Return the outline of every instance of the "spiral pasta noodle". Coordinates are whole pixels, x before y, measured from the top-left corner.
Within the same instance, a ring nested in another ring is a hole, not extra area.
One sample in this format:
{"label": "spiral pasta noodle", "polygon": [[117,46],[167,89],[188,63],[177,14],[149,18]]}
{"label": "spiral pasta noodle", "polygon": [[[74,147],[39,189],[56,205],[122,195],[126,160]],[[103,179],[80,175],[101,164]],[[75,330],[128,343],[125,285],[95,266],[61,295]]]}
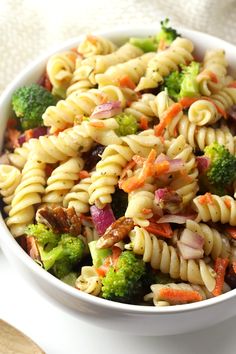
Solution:
{"label": "spiral pasta noodle", "polygon": [[53,93],[58,96],[64,98],[66,89],[68,87],[72,77],[72,75],[75,69],[75,65],[77,54],[73,51],[64,51],[66,52],[57,53],[49,58],[47,64],[47,68],[46,68],[49,79],[52,84],[53,88]]}
{"label": "spiral pasta noodle", "polygon": [[26,162],[30,152],[29,142],[25,142],[21,147],[18,147],[14,149],[13,153],[9,153],[8,156],[9,160],[13,166],[14,166],[20,169],[21,170],[24,166]]}
{"label": "spiral pasta noodle", "polygon": [[150,262],[151,268],[159,270],[163,273],[168,274],[174,279],[180,279],[184,281],[187,281],[193,284],[205,285],[208,290],[211,291],[215,288],[215,278],[214,271],[202,260],[197,261],[193,260],[185,260],[180,256],[178,255],[177,251],[173,246],[169,246],[165,241],[159,239],[144,229],[136,226],[133,231],[130,232],[130,236],[132,244],[133,253],[143,256],[144,262]]}
{"label": "spiral pasta noodle", "polygon": [[83,167],[84,163],[82,159],[78,157],[72,157],[68,161],[61,163],[58,167],[54,169],[50,177],[48,178],[44,196],[43,197],[42,202],[48,204],[62,205],[64,197],[72,188],[74,184],[78,179],[79,173]]}
{"label": "spiral pasta noodle", "polygon": [[228,223],[233,226],[236,226],[236,201],[231,197],[227,195],[221,197],[217,195],[211,195],[211,202],[206,204],[201,204],[201,196],[197,196],[193,201],[194,207],[198,214],[197,221],[201,221],[206,222],[211,221],[216,222],[220,222],[223,224]]}
{"label": "spiral pasta noodle", "polygon": [[77,213],[86,213],[88,212],[90,208],[89,201],[89,196],[88,189],[92,182],[90,176],[79,181],[79,183],[75,184],[73,188],[66,195],[63,200],[63,206],[67,208],[69,207],[69,208],[73,207]]}
{"label": "spiral pasta noodle", "polygon": [[145,76],[141,78],[136,90],[139,91],[146,89],[153,88],[157,87],[162,82],[164,77],[170,74],[170,72],[178,70],[178,66],[181,64],[185,64],[193,60],[192,54],[193,46],[192,42],[187,39],[178,37],[173,41],[168,49],[157,53],[154,58],[149,61],[146,71]]}
{"label": "spiral pasta noodle", "polygon": [[34,205],[41,203],[41,197],[44,192],[45,178],[45,164],[34,160],[31,157],[26,163],[22,171],[22,177],[21,181],[15,191],[14,196],[11,203],[11,208],[9,213],[9,217],[6,222],[10,229],[12,234],[16,237],[24,234],[25,228],[28,224],[32,222],[35,216]]}
{"label": "spiral pasta noodle", "polygon": [[136,121],[140,121],[142,117],[144,117],[148,119],[148,121],[152,121],[155,117],[155,114],[152,109],[151,106],[152,103],[155,98],[156,97],[152,94],[143,94],[139,100],[135,101],[132,102],[129,107],[125,108],[124,112],[132,115],[138,120]]}
{"label": "spiral pasta noodle", "polygon": [[77,279],[75,283],[76,288],[86,293],[96,296],[98,296],[101,291],[102,287],[102,283],[94,267],[92,266],[83,266],[81,270],[81,274]]}
{"label": "spiral pasta noodle", "polygon": [[0,164],[0,193],[3,198],[3,202],[7,205],[3,208],[6,213],[9,213],[11,206],[10,206],[13,199],[15,190],[19,184],[21,180],[21,172],[16,167],[2,164],[1,166]]}
{"label": "spiral pasta noodle", "polygon": [[116,50],[116,46],[113,42],[108,39],[104,37],[91,35],[87,35],[85,39],[79,44],[78,48],[78,52],[84,56],[86,58],[95,55],[104,55],[109,54],[115,51]]}

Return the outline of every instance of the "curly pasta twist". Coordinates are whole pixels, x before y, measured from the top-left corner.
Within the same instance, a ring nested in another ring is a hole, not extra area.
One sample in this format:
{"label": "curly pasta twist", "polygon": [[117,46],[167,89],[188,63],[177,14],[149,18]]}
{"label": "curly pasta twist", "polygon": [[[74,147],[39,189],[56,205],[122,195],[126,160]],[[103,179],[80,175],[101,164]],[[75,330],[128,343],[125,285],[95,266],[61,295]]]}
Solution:
{"label": "curly pasta twist", "polygon": [[[160,291],[162,289],[170,288],[170,289],[190,291],[194,291],[198,293],[201,297],[203,301],[214,296],[208,291],[206,287],[194,284],[182,283],[169,283],[167,284],[155,284],[151,285],[151,287],[152,293],[146,295],[144,298],[145,301],[153,300],[154,305],[158,307],[163,306],[168,306],[187,303],[189,302],[184,300],[182,301],[175,301],[172,303],[166,301],[165,297],[161,296]],[[191,302],[195,302],[193,301],[188,301]]]}
{"label": "curly pasta twist", "polygon": [[88,190],[90,195],[89,202],[91,204],[96,204],[98,208],[103,208],[105,204],[111,203],[112,199],[111,194],[115,193],[115,187],[121,174],[123,169],[127,163],[132,158],[133,154],[132,150],[127,146],[111,144],[105,148],[100,161],[96,164],[96,170],[91,177],[92,183]]}
{"label": "curly pasta twist", "polygon": [[1,166],[0,164],[0,193],[3,198],[3,202],[7,205],[4,207],[4,211],[8,214],[11,208],[11,203],[13,199],[15,190],[19,184],[21,180],[21,172],[16,167],[2,164]]}
{"label": "curly pasta twist", "polygon": [[164,77],[170,74],[170,72],[178,70],[178,66],[181,64],[185,64],[190,62],[193,60],[192,53],[193,49],[193,45],[191,41],[187,39],[178,37],[173,41],[168,49],[157,53],[154,58],[149,61],[146,72],[144,77],[142,77],[136,89],[138,91],[150,88],[154,88],[158,86],[162,82]]}
{"label": "curly pasta twist", "polygon": [[214,260],[218,257],[225,258],[229,258],[230,253],[231,251],[231,247],[228,239],[224,235],[220,233],[215,229],[203,223],[198,223],[195,221],[191,220],[187,220],[186,224],[186,228],[191,231],[200,235],[204,238],[204,247],[203,245],[205,255],[210,255]]}
{"label": "curly pasta twist", "polygon": [[89,196],[88,189],[92,182],[90,176],[79,181],[64,198],[63,203],[64,208],[69,208],[73,207],[77,213],[86,213],[88,212],[90,208],[89,201]]}
{"label": "curly pasta twist", "polygon": [[[228,64],[226,59],[224,50],[216,49],[218,50],[207,50],[204,57],[203,62],[202,72],[198,75],[197,80],[199,84],[199,90],[202,95],[209,96],[213,93],[215,93],[220,90],[225,82],[227,71],[227,66]],[[212,81],[212,74],[215,76]]]}
{"label": "curly pasta twist", "polygon": [[142,55],[142,56],[132,59],[128,60],[127,62],[118,64],[110,67],[106,70],[104,74],[99,74],[95,75],[96,82],[100,87],[111,84],[119,86],[120,81],[119,81],[121,77],[127,75],[136,85],[144,74],[148,63],[156,54],[151,52]]}
{"label": "curly pasta twist", "polygon": [[159,155],[163,150],[163,145],[159,137],[154,136],[154,131],[153,129],[149,129],[142,132],[136,135],[131,135],[125,136],[121,138],[125,144],[129,146],[133,153],[139,155],[143,157],[147,157],[150,152],[151,149],[155,149]]}
{"label": "curly pasta twist", "polygon": [[211,195],[211,202],[206,204],[201,203],[201,196],[197,196],[193,201],[194,208],[198,214],[196,222],[202,221],[206,222],[211,221],[216,222],[220,222],[223,224],[228,223],[233,226],[236,226],[236,201],[231,197],[227,195],[221,197],[217,195]]}
{"label": "curly pasta twist", "polygon": [[51,106],[47,108],[43,116],[44,125],[51,127],[51,133],[52,133],[58,130],[63,130],[73,125],[75,120],[76,120],[76,116],[90,116],[96,106],[102,103],[105,99],[108,101],[120,101],[123,109],[126,105],[126,97],[123,90],[119,88],[111,85],[100,89],[92,89],[86,92],[80,92],[82,93],[74,92],[64,100],[59,101],[56,106]]}
{"label": "curly pasta twist", "polygon": [[49,79],[52,84],[53,88],[52,92],[56,95],[63,98],[65,97],[65,92],[71,80],[73,72],[74,72],[77,55],[74,51],[64,51],[66,52],[61,52],[51,56],[48,61],[46,69]]}
{"label": "curly pasta twist", "polygon": [[74,184],[78,179],[79,173],[83,167],[84,163],[82,159],[78,157],[72,157],[68,161],[61,163],[58,167],[54,169],[50,177],[48,178],[44,196],[43,197],[42,202],[48,204],[62,205],[64,197],[71,189],[74,185]]}
{"label": "curly pasta twist", "polygon": [[128,204],[127,209],[125,213],[125,217],[133,218],[134,223],[140,226],[144,227],[149,225],[149,220],[153,215],[152,209],[153,209],[155,187],[154,182],[154,178],[149,177],[143,186],[129,193],[128,200]]}
{"label": "curly pasta twist", "polygon": [[210,96],[211,101],[206,100],[204,99],[198,100],[191,105],[188,112],[188,117],[191,122],[196,124],[200,126],[208,124],[213,124],[219,120],[223,115],[215,108],[218,107],[222,111],[226,112],[232,105],[236,104],[236,88],[225,87],[216,94]]}
{"label": "curly pasta twist", "polygon": [[96,296],[98,296],[101,291],[102,287],[102,283],[101,280],[93,266],[83,266],[81,269],[81,274],[77,279],[75,283],[75,287],[80,290],[86,293]]}
{"label": "curly pasta twist", "polygon": [[122,143],[122,139],[117,135],[115,131],[119,128],[119,124],[117,122],[114,118],[110,118],[108,119],[104,119],[103,121],[99,120],[93,119],[89,122],[83,122],[82,125],[86,130],[89,137],[93,139],[93,141],[94,141],[102,145],[107,146],[110,144],[120,144]]}
{"label": "curly pasta twist", "polygon": [[155,116],[155,114],[152,109],[151,106],[152,103],[155,98],[156,97],[152,94],[143,94],[139,100],[137,101],[132,102],[130,106],[124,110],[125,113],[133,115],[137,120],[138,121],[140,121],[142,117],[145,117],[149,120],[147,121],[152,121]]}
{"label": "curly pasta twist", "polygon": [[117,47],[116,46],[113,42],[106,38],[100,36],[88,35],[87,35],[85,39],[79,44],[78,48],[78,52],[84,56],[86,58],[95,55],[104,55],[109,54],[115,51]]}
{"label": "curly pasta twist", "polygon": [[79,126],[75,126],[64,131],[58,134],[58,136],[53,135],[47,136],[42,136],[37,139],[30,139],[29,144],[32,149],[33,153],[33,158],[39,161],[52,164],[57,162],[66,160],[69,157],[75,157],[79,153],[88,151],[92,147],[93,141],[88,135],[84,126]]}
{"label": "curly pasta twist", "polygon": [[21,170],[24,166],[28,158],[30,151],[30,147],[28,142],[26,142],[20,147],[15,148],[13,153],[9,153],[8,156],[9,159],[12,165],[20,169]]}
{"label": "curly pasta twist", "polygon": [[162,273],[169,274],[174,279],[180,279],[184,281],[187,281],[193,284],[205,285],[208,290],[212,292],[215,287],[215,275],[213,269],[206,265],[203,260],[195,261],[197,260],[185,260],[178,254],[176,249],[172,246],[170,246],[164,241],[159,239],[144,229],[136,226],[130,233],[130,239],[131,237],[133,252],[136,254],[143,256],[144,262],[150,262],[151,267],[154,269],[159,269]]}
{"label": "curly pasta twist", "polygon": [[26,163],[22,171],[22,178],[20,183],[16,189],[11,204],[11,209],[9,213],[9,217],[6,222],[10,229],[12,234],[16,237],[24,234],[25,229],[26,225],[33,222],[34,216],[35,216],[34,205],[41,203],[41,196],[44,192],[45,178],[45,164],[36,161],[30,158]]}

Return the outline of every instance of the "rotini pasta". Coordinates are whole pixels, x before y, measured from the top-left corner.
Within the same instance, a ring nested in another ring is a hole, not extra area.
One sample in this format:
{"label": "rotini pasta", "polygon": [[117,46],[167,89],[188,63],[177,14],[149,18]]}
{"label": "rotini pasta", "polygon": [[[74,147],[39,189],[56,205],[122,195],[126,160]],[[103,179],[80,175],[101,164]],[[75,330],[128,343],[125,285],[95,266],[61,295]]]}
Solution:
{"label": "rotini pasta", "polygon": [[0,193],[3,198],[3,202],[7,205],[4,207],[4,211],[8,214],[10,210],[11,206],[10,207],[13,198],[15,190],[19,184],[21,180],[21,173],[16,167],[8,165],[0,165]]}
{"label": "rotini pasta", "polygon": [[80,290],[89,294],[96,296],[100,293],[102,286],[101,280],[98,275],[94,267],[88,266],[83,266],[81,270],[81,274],[76,281],[75,286]]}
{"label": "rotini pasta", "polygon": [[133,115],[137,120],[138,121],[140,121],[142,117],[144,117],[148,119],[148,121],[152,121],[155,117],[155,114],[152,109],[151,106],[152,103],[155,98],[156,97],[152,94],[143,94],[139,100],[137,101],[132,102],[130,106],[124,110],[125,113]]}
{"label": "rotini pasta", "polygon": [[8,156],[9,159],[12,165],[20,169],[22,169],[24,166],[26,162],[29,155],[30,150],[29,143],[27,142],[20,147],[15,148],[13,153],[9,153]]}
{"label": "rotini pasta", "polygon": [[68,194],[64,197],[63,202],[63,206],[67,208],[69,207],[69,208],[73,207],[77,213],[86,213],[88,212],[90,207],[89,202],[89,198],[88,189],[92,182],[90,176],[79,181],[79,183],[75,184]]}
{"label": "rotini pasta", "polygon": [[109,54],[115,51],[116,50],[116,46],[113,42],[106,38],[100,36],[88,35],[87,35],[85,39],[79,44],[78,48],[78,52],[84,56],[86,58],[95,55],[104,55]]}

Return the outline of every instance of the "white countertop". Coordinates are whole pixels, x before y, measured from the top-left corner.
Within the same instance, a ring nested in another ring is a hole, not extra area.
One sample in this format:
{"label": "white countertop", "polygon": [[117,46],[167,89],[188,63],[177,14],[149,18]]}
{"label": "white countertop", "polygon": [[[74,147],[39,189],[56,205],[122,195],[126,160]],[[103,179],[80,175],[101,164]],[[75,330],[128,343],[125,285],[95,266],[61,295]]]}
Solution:
{"label": "white countertop", "polygon": [[0,296],[0,317],[18,328],[30,337],[39,345],[44,349],[47,354],[111,354],[129,354],[127,353],[144,354],[200,354],[235,354],[236,350],[236,317],[203,331],[182,335],[159,337],[143,337],[129,336],[122,333],[113,332],[98,328],[73,317],[46,300],[29,286],[18,274],[11,266],[0,251],[0,277],[1,281]]}

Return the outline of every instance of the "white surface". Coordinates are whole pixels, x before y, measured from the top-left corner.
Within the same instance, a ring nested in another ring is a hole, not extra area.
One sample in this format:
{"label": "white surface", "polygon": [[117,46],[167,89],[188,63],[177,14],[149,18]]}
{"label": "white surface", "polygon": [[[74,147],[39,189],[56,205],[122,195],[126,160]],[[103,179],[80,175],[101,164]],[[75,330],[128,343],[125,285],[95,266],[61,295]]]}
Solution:
{"label": "white surface", "polygon": [[142,354],[200,354],[212,353],[217,354],[235,354],[236,342],[235,330],[236,326],[236,317],[206,330],[184,335],[160,337],[144,337],[128,336],[121,333],[108,331],[92,326],[73,317],[58,309],[35,292],[11,267],[3,255],[0,250],[0,277],[1,281],[0,300],[0,318],[4,319],[21,330],[29,336],[43,348],[47,354],[111,354],[125,354],[129,353]]}

